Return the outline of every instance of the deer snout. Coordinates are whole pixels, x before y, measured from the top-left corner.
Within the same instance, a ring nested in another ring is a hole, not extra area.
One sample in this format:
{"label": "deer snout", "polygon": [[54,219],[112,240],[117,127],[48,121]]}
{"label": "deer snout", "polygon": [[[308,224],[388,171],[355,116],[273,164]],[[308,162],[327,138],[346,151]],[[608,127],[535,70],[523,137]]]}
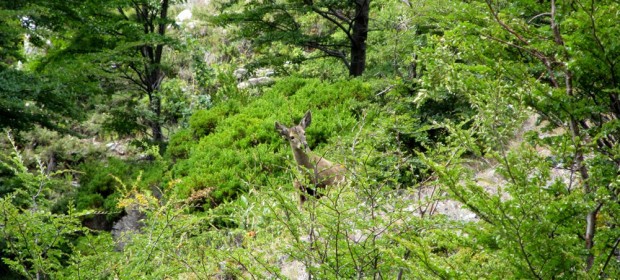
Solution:
{"label": "deer snout", "polygon": [[310,151],[309,146],[308,144],[304,142],[300,142],[299,144],[298,142],[297,148],[301,150],[305,150],[303,151],[308,152]]}
{"label": "deer snout", "polygon": [[307,148],[308,147],[306,143],[296,140],[298,141],[291,141],[291,146],[295,149],[300,150],[304,150],[304,152]]}

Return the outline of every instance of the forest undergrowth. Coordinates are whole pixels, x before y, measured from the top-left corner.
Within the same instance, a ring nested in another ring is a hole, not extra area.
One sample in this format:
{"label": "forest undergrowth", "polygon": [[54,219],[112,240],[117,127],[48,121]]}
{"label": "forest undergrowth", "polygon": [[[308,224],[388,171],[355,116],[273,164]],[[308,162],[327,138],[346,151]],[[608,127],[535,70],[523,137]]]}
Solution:
{"label": "forest undergrowth", "polygon": [[[381,1],[227,1],[131,0],[78,2],[32,0],[0,4],[0,200],[0,279],[555,279],[616,279],[620,275],[619,186],[620,77],[617,15],[620,5],[613,1]],[[322,184],[318,169],[300,167],[283,128],[304,124],[304,150],[343,167],[345,180],[338,184]],[[319,194],[313,197],[297,185]]]}

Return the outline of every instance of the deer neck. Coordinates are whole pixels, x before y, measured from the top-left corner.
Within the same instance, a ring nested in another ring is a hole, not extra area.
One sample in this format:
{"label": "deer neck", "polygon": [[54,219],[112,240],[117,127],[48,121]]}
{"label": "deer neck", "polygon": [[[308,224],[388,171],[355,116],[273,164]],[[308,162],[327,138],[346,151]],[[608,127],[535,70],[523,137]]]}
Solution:
{"label": "deer neck", "polygon": [[296,161],[299,166],[303,166],[309,169],[313,169],[314,167],[307,152],[301,149],[297,149],[293,147],[292,148],[294,157]]}

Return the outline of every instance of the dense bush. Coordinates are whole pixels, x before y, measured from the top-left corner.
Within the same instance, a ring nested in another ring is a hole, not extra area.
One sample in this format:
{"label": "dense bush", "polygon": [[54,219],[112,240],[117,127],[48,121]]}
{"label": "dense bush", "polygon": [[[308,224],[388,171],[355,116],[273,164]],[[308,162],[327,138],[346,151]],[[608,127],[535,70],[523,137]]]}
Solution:
{"label": "dense bush", "polygon": [[195,112],[191,117],[189,123],[190,128],[195,138],[200,138],[214,132],[219,122],[228,116],[238,113],[240,105],[237,101],[232,100],[222,103],[218,106],[211,109],[205,110],[200,110]]}
{"label": "dense bush", "polygon": [[191,148],[194,144],[196,138],[193,135],[192,131],[189,129],[183,129],[176,132],[170,139],[166,147],[166,151],[165,156],[174,162],[178,159],[184,159],[188,157],[190,153]]}
{"label": "dense bush", "polygon": [[[357,103],[367,102],[372,94],[372,86],[359,80],[339,81],[334,83],[322,82],[318,80],[291,77],[280,81],[272,88],[265,90],[262,96],[250,100],[245,104],[230,102],[221,103],[206,111],[199,111],[190,119],[190,129],[199,140],[193,147],[185,149],[192,152],[186,160],[179,160],[173,169],[174,177],[181,180],[174,191],[185,197],[200,189],[212,189],[210,199],[216,205],[224,201],[232,199],[251,186],[260,186],[277,177],[290,165],[290,151],[275,131],[274,124],[276,120],[290,124],[298,121],[305,111],[313,110],[314,124],[307,130],[310,147],[320,152],[322,147],[329,141],[349,135],[357,122],[352,110],[358,108]],[[279,184],[287,184],[283,180]],[[334,107],[329,104],[339,104]]]}
{"label": "dense bush", "polygon": [[119,181],[128,182],[137,181],[139,176],[139,186],[142,190],[149,191],[163,189],[162,184],[166,183],[165,174],[166,164],[157,161],[151,162],[146,162],[126,161],[114,158],[110,158],[103,161],[90,161],[85,163],[81,166],[80,185],[75,195],[75,202],[78,210],[95,210],[103,213],[108,221],[118,218],[123,212],[117,208],[117,204],[122,195],[119,191],[120,186]]}

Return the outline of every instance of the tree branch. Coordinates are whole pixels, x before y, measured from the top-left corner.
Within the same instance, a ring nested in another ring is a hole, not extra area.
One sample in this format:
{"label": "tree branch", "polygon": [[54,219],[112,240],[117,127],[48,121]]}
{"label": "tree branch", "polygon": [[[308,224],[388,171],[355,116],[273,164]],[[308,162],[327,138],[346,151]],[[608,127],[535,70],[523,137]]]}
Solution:
{"label": "tree branch", "polygon": [[123,7],[117,7],[118,12],[122,15],[125,20],[129,20],[129,18],[126,14],[122,8]]}
{"label": "tree branch", "polygon": [[604,276],[605,270],[609,263],[617,248],[620,243],[620,238],[617,238],[615,243],[610,252],[599,274],[600,277],[603,278],[607,278],[605,277]]}
{"label": "tree branch", "polygon": [[332,13],[326,12],[321,10],[315,6],[312,0],[304,0],[304,3],[309,6],[312,10],[314,12],[322,17],[327,20],[331,22],[346,34],[349,39],[350,42],[353,42],[353,38],[351,32],[351,21],[347,21],[349,26],[347,29],[341,22],[337,21],[341,18],[340,17],[336,15],[332,15]]}
{"label": "tree branch", "polygon": [[[168,8],[169,8],[169,0],[163,0],[161,5],[160,22],[158,28],[158,34],[162,36],[166,35],[165,34]],[[158,44],[156,48],[155,55],[155,63],[160,63],[161,61],[163,50],[163,44]]]}
{"label": "tree branch", "polygon": [[539,14],[533,17],[529,20],[528,19],[528,23],[530,23],[536,19],[543,16],[551,16],[551,13],[542,13],[540,14]]}
{"label": "tree branch", "polygon": [[[602,53],[602,56],[607,63],[609,67],[610,75],[611,73],[612,86],[616,88],[617,82],[615,67],[616,64],[615,59],[608,58],[607,51],[600,38],[598,35],[594,15],[594,0],[592,0],[590,6],[590,11],[586,12],[589,18],[592,27],[591,29],[594,40]],[[617,94],[610,93],[611,104],[612,110],[614,110],[616,115],[620,115],[620,101]],[[576,3],[581,6],[584,11],[588,11],[580,2]]]}
{"label": "tree branch", "polygon": [[122,71],[123,77],[136,85],[141,89],[148,93],[148,89],[146,86],[146,81],[141,71],[137,69],[133,63],[132,63],[127,66],[137,75],[138,75],[139,81],[133,78],[130,74],[125,71]]}
{"label": "tree branch", "polygon": [[334,57],[339,59],[344,63],[347,68],[350,68],[350,63],[347,58],[346,54],[344,52],[331,49],[330,49],[326,46],[322,45],[317,42],[312,41],[312,42],[305,43],[306,47],[315,48],[320,50],[325,53],[329,56]]}
{"label": "tree branch", "polygon": [[[553,63],[556,63],[553,59],[548,57],[541,52],[535,49],[529,48],[522,48],[540,60],[548,71],[549,77],[555,88],[559,87],[557,80],[553,71]],[[514,36],[515,38],[526,46],[530,45],[529,41],[505,23],[500,19],[498,13],[494,9],[491,4],[491,0],[485,0],[486,3],[495,21],[505,30]]]}

